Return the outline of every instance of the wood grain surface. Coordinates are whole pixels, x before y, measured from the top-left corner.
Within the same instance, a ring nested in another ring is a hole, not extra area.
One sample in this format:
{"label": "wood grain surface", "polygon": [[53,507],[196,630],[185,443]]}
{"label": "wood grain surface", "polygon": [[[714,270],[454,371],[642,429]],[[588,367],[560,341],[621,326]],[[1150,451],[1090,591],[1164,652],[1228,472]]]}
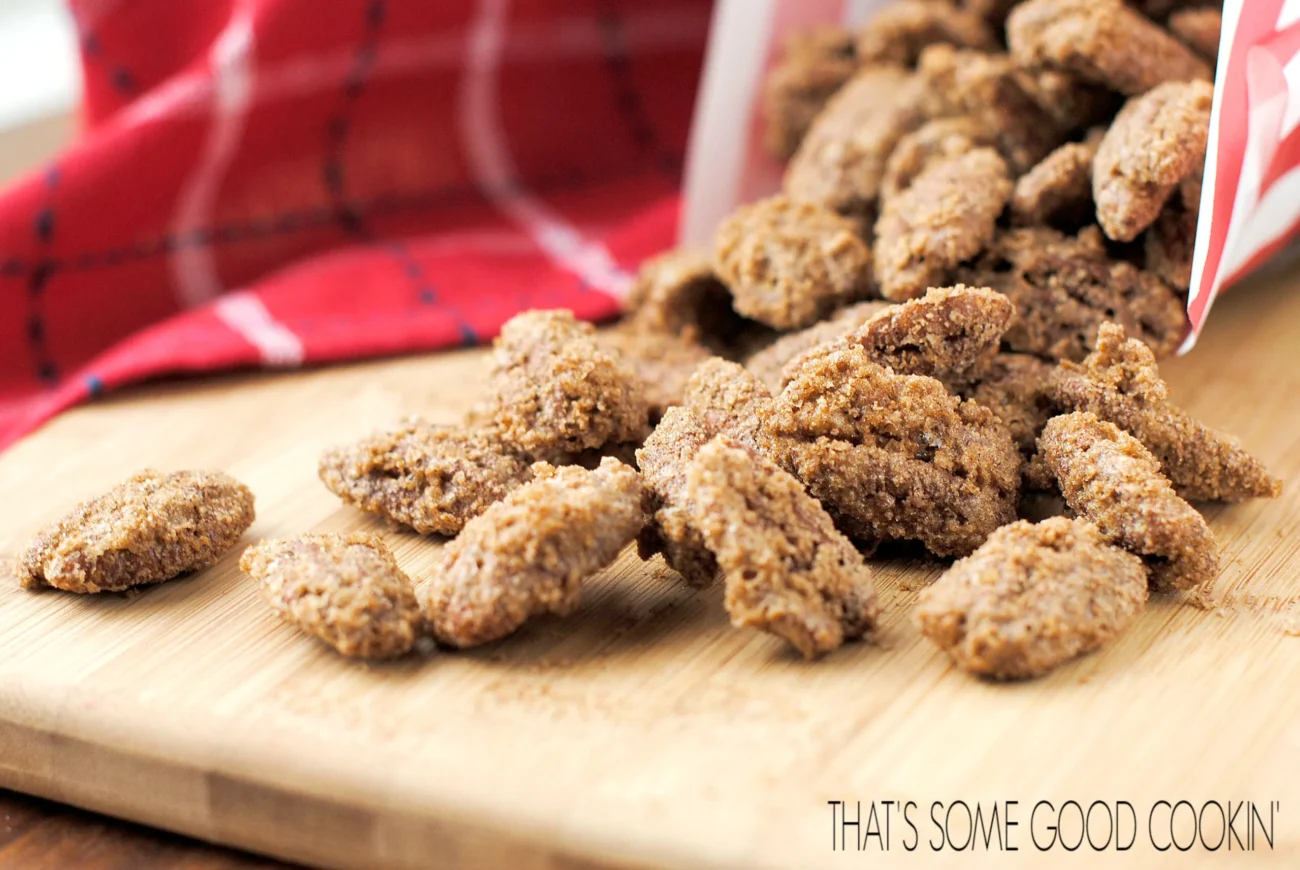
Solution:
{"label": "wood grain surface", "polygon": [[[129,868],[133,870],[165,870],[170,867],[191,870],[245,870],[286,866],[278,863],[199,842],[11,792],[0,792],[0,868],[22,868],[26,870],[60,870],[64,868]],[[44,118],[0,133],[0,183],[5,183],[33,169],[72,138],[76,124],[72,114]]]}
{"label": "wood grain surface", "polygon": [[0,867],[28,870],[63,870],[68,867],[83,870],[250,870],[272,870],[286,865],[115,820],[19,794],[0,791]]}
{"label": "wood grain surface", "polygon": [[[1118,642],[1041,680],[1001,686],[957,673],[912,627],[909,612],[918,589],[939,573],[940,563],[918,559],[876,564],[884,615],[880,638],[807,664],[770,636],[728,627],[719,589],[688,590],[658,561],[642,565],[631,552],[589,583],[583,605],[572,618],[536,620],[510,639],[467,653],[437,653],[379,667],[348,662],[278,622],[237,569],[239,547],[206,572],[135,594],[81,597],[0,584],[0,784],[132,820],[303,862],[335,866],[582,868],[624,866],[704,868],[911,867],[950,862],[954,855],[926,850],[931,802],[1018,800],[1023,836],[1035,800],[1125,800],[1145,809],[1159,800],[1279,802],[1274,846],[1238,856],[1144,848],[1106,855],[1104,866],[1296,866],[1300,859],[1300,636],[1300,507],[1294,483],[1300,464],[1300,285],[1277,271],[1233,290],[1215,312],[1199,349],[1165,367],[1175,397],[1208,422],[1232,431],[1288,481],[1282,500],[1206,509],[1223,550],[1224,571],[1200,606],[1160,597]],[[413,577],[430,570],[440,545],[341,506],[315,478],[318,453],[412,412],[451,422],[475,400],[483,382],[482,352],[470,351],[282,374],[240,375],[142,388],[65,414],[0,457],[0,552],[10,557],[35,529],[139,468],[221,467],[255,491],[259,518],[243,541],[315,530],[381,532]],[[832,852],[829,801],[916,800],[925,825],[917,852]],[[963,854],[965,865],[1037,867],[1066,853],[1038,853],[1022,851]]]}

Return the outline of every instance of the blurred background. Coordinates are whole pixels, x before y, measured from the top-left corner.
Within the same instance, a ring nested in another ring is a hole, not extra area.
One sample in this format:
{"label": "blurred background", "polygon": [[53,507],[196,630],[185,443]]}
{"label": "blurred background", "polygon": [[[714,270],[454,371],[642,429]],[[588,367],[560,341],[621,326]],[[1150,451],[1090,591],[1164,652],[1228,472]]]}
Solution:
{"label": "blurred background", "polygon": [[81,91],[76,28],[63,0],[0,0],[0,134],[6,135],[7,146],[0,149],[0,179],[6,179],[25,169],[69,139],[75,126],[74,112]]}

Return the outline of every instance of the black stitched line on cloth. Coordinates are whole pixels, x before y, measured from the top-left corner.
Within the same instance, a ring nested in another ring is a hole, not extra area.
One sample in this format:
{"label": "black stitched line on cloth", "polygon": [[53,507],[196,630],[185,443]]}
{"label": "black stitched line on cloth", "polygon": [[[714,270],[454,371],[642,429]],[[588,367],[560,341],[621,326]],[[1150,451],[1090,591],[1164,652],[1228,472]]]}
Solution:
{"label": "black stitched line on cloth", "polygon": [[[335,225],[335,215],[328,206],[315,205],[303,209],[247,218],[208,227],[196,228],[180,235],[171,234],[98,250],[57,257],[44,258],[28,263],[14,257],[0,258],[0,278],[26,279],[40,267],[52,272],[84,272],[144,261],[184,249],[255,242]],[[353,205],[364,218],[404,214],[482,201],[477,184],[468,183],[419,191],[382,193],[369,200],[354,201]],[[593,171],[568,166],[529,180],[529,188],[543,194],[576,190],[635,176],[646,168],[642,165],[623,164]]]}
{"label": "black stitched line on cloth", "polygon": [[104,55],[102,44],[94,33],[88,31],[81,34],[80,41],[83,50],[88,57],[96,61],[106,72],[110,83],[114,90],[123,96],[131,97],[137,94],[139,89],[136,78],[132,72],[126,67],[107,59]]}
{"label": "black stitched line on cloth", "polygon": [[327,149],[322,171],[322,180],[334,209],[334,218],[344,231],[359,238],[370,238],[361,213],[348,199],[343,161],[345,148],[352,123],[351,114],[358,99],[363,93],[373,67],[378,44],[378,34],[385,20],[387,12],[386,0],[370,0],[366,9],[364,34],[359,42],[350,67],[344,78],[340,105],[326,123]]}
{"label": "black stitched line on cloth", "polygon": [[388,252],[396,261],[417,292],[417,299],[423,305],[434,306],[447,312],[454,320],[461,335],[462,344],[466,346],[477,344],[478,336],[465,320],[449,306],[442,304],[435,288],[428,278],[421,263],[416,259],[405,242],[400,240],[392,240],[387,245]]}
{"label": "black stitched line on cloth", "polygon": [[[351,66],[344,80],[340,107],[327,123],[327,155],[322,170],[322,179],[334,209],[334,218],[345,233],[359,240],[379,244],[367,223],[367,213],[348,197],[343,160],[345,148],[352,125],[352,110],[364,91],[375,63],[378,46],[378,36],[387,16],[387,0],[370,0],[366,10],[364,35],[359,43]],[[421,304],[439,305],[436,292],[427,281],[422,268],[405,245],[400,242],[389,242],[383,249],[394,259],[412,285]],[[456,313],[448,310],[469,344],[475,340],[472,330]]]}
{"label": "black stitched line on cloth", "polygon": [[40,257],[26,274],[28,310],[26,334],[33,367],[36,377],[45,384],[52,385],[58,381],[58,370],[48,351],[48,331],[44,313],[43,299],[48,282],[58,269],[47,253],[56,230],[56,216],[53,206],[53,193],[58,184],[59,176],[58,166],[51,166],[44,175],[46,201],[33,217],[32,228],[36,251],[46,255]]}
{"label": "black stitched line on cloth", "polygon": [[646,109],[644,99],[633,74],[631,57],[627,43],[627,30],[616,0],[597,0],[597,15],[604,51],[606,68],[614,84],[618,112],[631,137],[641,151],[653,157],[662,171],[675,176],[681,173],[684,155],[665,146]]}

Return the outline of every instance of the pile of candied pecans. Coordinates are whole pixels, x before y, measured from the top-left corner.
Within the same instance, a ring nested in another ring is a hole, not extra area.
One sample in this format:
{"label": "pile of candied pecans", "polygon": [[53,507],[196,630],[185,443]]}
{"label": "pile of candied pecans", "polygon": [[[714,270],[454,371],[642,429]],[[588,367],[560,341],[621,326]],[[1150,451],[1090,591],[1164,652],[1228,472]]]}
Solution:
{"label": "pile of candied pecans", "polygon": [[[535,615],[571,613],[584,583],[634,541],[643,560],[659,556],[692,587],[723,581],[732,624],[764,628],[812,658],[871,632],[880,614],[869,559],[887,542],[909,541],[955,563],[918,598],[915,623],[965,671],[998,678],[1032,677],[1099,646],[1135,619],[1150,594],[1198,589],[1218,574],[1218,546],[1192,503],[1278,496],[1282,485],[1234,440],[1208,428],[1171,403],[1155,362],[1180,345],[1210,111],[1219,11],[1200,2],[1092,0],[898,0],[860,31],[824,30],[796,35],[766,86],[768,146],[789,162],[782,194],[738,209],[718,229],[712,253],[678,250],[644,265],[623,322],[600,332],[563,311],[528,311],[507,322],[494,346],[487,394],[459,426],[412,420],[322,456],[319,477],[344,502],[426,535],[451,536],[431,574],[413,585],[377,536],[323,534],[257,543],[240,560],[282,617],[348,655],[380,659],[407,653],[424,632],[446,647],[465,648],[506,637]],[[146,474],[81,507],[33,541],[22,562],[24,584],[91,593],[158,581],[212,562],[252,523],[252,495],[220,473]],[[1019,518],[1045,495],[1060,497],[1067,514],[1035,523]]]}

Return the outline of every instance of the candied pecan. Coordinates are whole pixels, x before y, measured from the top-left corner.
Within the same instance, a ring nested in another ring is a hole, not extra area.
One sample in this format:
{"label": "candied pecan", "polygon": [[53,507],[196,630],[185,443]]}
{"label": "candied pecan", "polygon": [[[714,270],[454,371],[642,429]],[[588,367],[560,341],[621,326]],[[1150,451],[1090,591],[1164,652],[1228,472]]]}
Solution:
{"label": "candied pecan", "polygon": [[1143,242],[1144,265],[1147,270],[1157,275],[1173,288],[1185,292],[1190,288],[1196,232],[1199,215],[1198,209],[1189,209],[1179,201],[1171,199],[1154,222],[1145,232]]}
{"label": "candied pecan", "polygon": [[1169,33],[1118,0],[1027,0],[1014,9],[1007,20],[1007,39],[1011,54],[1020,65],[1032,69],[1053,69],[1071,73],[1087,81],[1096,82],[1128,96],[1142,94],[1165,82],[1212,78],[1209,66]]}
{"label": "candied pecan", "polygon": [[1027,90],[1025,74],[1006,55],[956,49],[949,45],[935,45],[925,50],[918,66],[918,74],[926,86],[926,113],[933,117],[966,116],[977,122],[985,131],[982,138],[989,139],[1006,162],[1012,176],[1018,176],[1040,160],[1064,139],[1065,133]]}
{"label": "candied pecan", "polygon": [[1004,162],[993,149],[982,148],[933,166],[921,174],[905,192],[887,201],[877,222],[874,252],[876,275],[883,296],[894,301],[904,301],[922,295],[928,287],[945,284],[953,269],[963,262],[977,255],[994,236],[997,221],[1012,190]]}
{"label": "candied pecan", "polygon": [[642,266],[626,302],[628,326],[636,331],[674,334],[686,341],[705,345],[716,353],[751,325],[731,308],[731,292],[715,275],[708,250],[674,249],[646,261]]}
{"label": "candied pecan", "polygon": [[592,325],[575,321],[571,312],[533,310],[517,315],[505,324],[493,347],[490,412],[497,435],[506,443],[531,456],[546,458],[558,452],[576,452],[613,442],[641,440],[648,428],[649,407],[640,379],[599,347]]}
{"label": "candied pecan", "polygon": [[644,513],[649,519],[638,538],[638,553],[642,559],[649,560],[657,553],[692,586],[704,587],[716,580],[718,565],[692,522],[693,506],[689,503],[686,488],[687,466],[696,453],[713,436],[690,408],[676,406],[670,407],[641,448],[636,451],[636,461],[642,476]]}
{"label": "candied pecan", "polygon": [[1206,152],[1213,88],[1208,82],[1171,82],[1128,101],[1103,137],[1093,162],[1092,184],[1098,222],[1109,237],[1118,241],[1131,241],[1153,222],[1179,183],[1202,169]]}
{"label": "candied pecan", "polygon": [[1083,81],[1073,75],[1052,69],[1018,70],[1017,80],[1022,88],[1063,133],[1080,132],[1099,124],[1109,123],[1122,101],[1121,96],[1103,86]]}
{"label": "candied pecan", "polygon": [[842,27],[827,26],[793,33],[787,40],[781,61],[770,72],[763,89],[764,143],[769,152],[779,160],[788,160],[795,152],[814,120],[825,104],[855,72],[860,64],[854,54],[854,37]]}
{"label": "candied pecan", "polygon": [[1169,15],[1168,26],[1172,33],[1194,51],[1211,62],[1217,62],[1222,23],[1222,14],[1220,9],[1208,7],[1201,7],[1180,10]]}
{"label": "candied pecan", "polygon": [[732,439],[720,435],[699,450],[687,469],[687,498],[692,507],[692,519],[724,572],[727,610],[735,627],[755,626],[783,638],[808,658],[829,652],[848,640],[859,638],[873,627],[878,611],[872,574],[857,549],[836,529],[830,516],[796,479],[764,457]]}
{"label": "candied pecan", "polygon": [[718,273],[732,290],[734,309],[747,316],[778,329],[800,328],[812,324],[839,306],[869,294],[871,287],[871,253],[850,222],[830,210],[808,203],[797,203],[784,196],[776,196],[737,209],[716,231],[715,264]]}
{"label": "candied pecan", "polygon": [[1090,351],[1101,323],[1116,320],[1161,356],[1175,352],[1187,327],[1183,301],[1158,276],[1109,257],[1095,226],[1070,237],[1047,227],[1013,229],[998,234],[984,255],[971,266],[958,271],[958,279],[973,286],[986,286],[1009,297],[1017,312],[1002,340],[1009,349],[1046,358],[1080,360]]}
{"label": "candied pecan", "polygon": [[1056,149],[1016,181],[1010,205],[1010,213],[1013,224],[1023,226],[1054,225],[1075,229],[1090,219],[1094,210],[1092,195],[1092,166],[1099,142],[1094,141],[1068,143]]}
{"label": "candied pecan", "polygon": [[1021,0],[961,0],[961,7],[979,15],[1000,31],[1000,32],[1010,11]]}
{"label": "candied pecan", "polygon": [[1201,585],[1218,574],[1217,546],[1205,520],[1192,506],[1178,496],[1160,469],[1159,462],[1136,438],[1089,412],[1076,412],[1049,419],[1040,438],[1040,451],[1071,509],[1095,524],[1106,539],[1143,557],[1151,571],[1151,586],[1160,591],[1188,589]]}
{"label": "candied pecan", "polygon": [[633,321],[626,321],[612,328],[599,331],[596,336],[597,343],[618,362],[634,373],[641,382],[642,390],[648,404],[651,421],[657,421],[669,406],[681,403],[689,377],[700,364],[714,356],[707,347],[672,333],[648,330]]}
{"label": "candied pecan", "polygon": [[650,518],[638,539],[638,553],[647,560],[657,553],[691,585],[701,587],[712,583],[717,575],[717,564],[691,521],[693,507],[685,490],[686,466],[699,448],[711,438],[721,433],[755,448],[758,443],[758,411],[771,402],[770,394],[761,381],[738,364],[715,358],[701,365],[688,382],[683,406],[670,408],[635,456],[643,477],[645,514]]}
{"label": "candied pecan", "polygon": [[164,582],[181,574],[209,566],[236,543],[255,518],[253,495],[244,485],[220,471],[182,471],[165,474],[147,468],[103,494],[78,504],[69,514],[39,532],[24,548],[16,569],[20,584],[29,590],[49,586],[73,593],[116,592],[135,586]]}
{"label": "candied pecan", "polygon": [[861,63],[884,63],[910,67],[915,65],[923,50],[932,44],[945,43],[971,48],[993,50],[997,49],[997,38],[994,31],[980,15],[955,7],[945,0],[896,0],[877,11],[862,27],[856,41],[857,55]]}
{"label": "candied pecan", "polygon": [[829,319],[797,332],[786,334],[753,355],[746,362],[746,368],[758,377],[772,390],[778,390],[783,382],[782,371],[790,361],[804,352],[820,344],[840,338],[895,303],[873,300],[855,304],[839,310]]}
{"label": "candied pecan", "polygon": [[966,672],[997,679],[1019,679],[1039,676],[1076,657],[1096,650],[1128,626],[1142,610],[1148,598],[1147,573],[1141,559],[1107,543],[1092,523],[1057,517],[1035,524],[1019,521],[996,530],[976,552],[957,562],[919,596],[914,618],[921,632]]}
{"label": "candied pecan", "polygon": [[881,184],[880,196],[882,201],[887,201],[907,189],[919,175],[932,166],[962,155],[981,147],[993,144],[995,138],[984,124],[974,117],[963,115],[932,120],[902,138],[887,160]]}
{"label": "candied pecan", "polygon": [[783,190],[792,200],[819,205],[872,221],[887,160],[901,138],[927,120],[924,104],[925,84],[914,75],[894,66],[868,66],[854,76],[828,103],[812,125],[786,170]]}
{"label": "candied pecan", "polygon": [[725,434],[754,449],[758,447],[758,411],[771,401],[771,392],[759,378],[737,363],[715,358],[699,366],[690,379],[686,389],[683,404],[693,412],[709,435]]}
{"label": "candied pecan", "polygon": [[1181,11],[1190,9],[1207,8],[1214,4],[1220,9],[1223,5],[1222,0],[1128,0],[1128,2],[1146,16],[1154,21],[1166,21]]}
{"label": "candied pecan", "polygon": [[957,285],[953,287],[932,288],[922,297],[885,310],[846,336],[845,341],[861,345],[872,361],[893,369],[896,373],[925,375],[938,378],[964,379],[987,365],[997,351],[1001,337],[1013,317],[1014,309],[1005,296],[987,289]]}
{"label": "candied pecan", "polygon": [[1038,437],[1053,409],[1048,389],[1052,366],[1034,356],[1015,353],[999,353],[986,365],[979,368],[977,376],[970,380],[949,383],[957,394],[990,409],[1008,428],[1014,442],[1027,459],[1034,453]]}
{"label": "candied pecan", "polygon": [[383,516],[395,524],[406,525],[423,534],[455,535],[468,521],[530,478],[529,463],[522,455],[501,441],[491,429],[442,426],[412,417],[396,428],[371,435],[352,445],[329,449],[319,459],[318,474],[327,487],[348,505]]}
{"label": "candied pecan", "polygon": [[344,655],[370,659],[396,658],[412,650],[423,621],[410,581],[378,536],[362,534],[309,534],[287,539],[264,540],[246,550],[239,563],[242,570],[259,583],[263,597],[283,620],[323,641]]}
{"label": "candied pecan", "polygon": [[1205,426],[1169,401],[1168,392],[1151,350],[1137,340],[1127,340],[1121,327],[1108,323],[1101,326],[1095,350],[1079,365],[1064,362],[1053,374],[1049,386],[1052,399],[1065,409],[1091,412],[1131,434],[1156,456],[1180,497],[1188,499],[1236,501],[1256,497],[1275,497],[1281,494],[1281,482],[1269,474],[1266,468],[1234,439]]}
{"label": "candied pecan", "polygon": [[963,555],[974,550],[997,527],[1015,519],[1021,459],[1005,426],[987,409],[951,396],[939,381],[924,376],[898,375],[870,361],[861,345],[852,344],[809,360],[761,414],[764,450],[808,486],[810,493],[821,500],[847,534],[866,541],[899,539],[919,540],[937,555]]}
{"label": "candied pecan", "polygon": [[531,617],[545,613],[568,614],[578,606],[582,581],[614,560],[642,527],[641,484],[635,470],[607,456],[595,471],[572,466],[556,469],[541,461],[533,466],[533,479],[468,523],[460,535],[443,548],[439,565],[416,593],[427,622],[439,642],[464,649],[510,635]]}
{"label": "candied pecan", "polygon": [[989,290],[958,285],[950,288],[931,288],[923,297],[888,307],[859,327],[830,342],[815,346],[792,359],[783,373],[782,384],[811,359],[850,344],[861,346],[872,362],[889,368],[898,374],[914,374],[934,377],[949,383],[968,381],[990,362],[1015,311],[1006,297]]}

